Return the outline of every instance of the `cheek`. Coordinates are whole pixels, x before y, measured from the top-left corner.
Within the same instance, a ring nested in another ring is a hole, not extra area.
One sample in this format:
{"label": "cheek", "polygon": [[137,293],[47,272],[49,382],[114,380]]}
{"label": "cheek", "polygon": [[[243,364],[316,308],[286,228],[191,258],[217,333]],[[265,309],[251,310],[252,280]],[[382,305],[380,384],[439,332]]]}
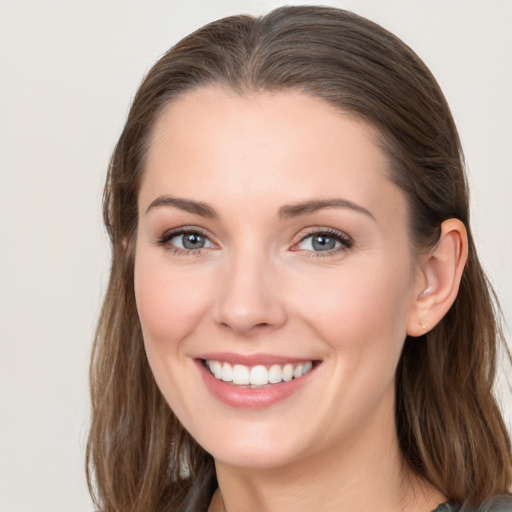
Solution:
{"label": "cheek", "polygon": [[[407,276],[383,265],[372,267],[368,264],[362,272],[357,269],[331,276],[323,282],[317,279],[317,285],[323,284],[328,293],[320,294],[307,294],[301,305],[303,317],[307,317],[310,328],[328,345],[330,381],[336,384],[327,389],[317,405],[330,413],[333,427],[325,427],[334,437],[340,434],[335,430],[342,424],[346,435],[357,432],[383,402],[389,408],[394,396],[394,384],[396,369],[405,338],[406,321],[409,309],[410,282]],[[334,409],[331,404],[338,404]]]}
{"label": "cheek", "polygon": [[201,276],[195,276],[172,269],[162,259],[148,251],[140,250],[137,254],[135,266],[134,279],[136,303],[142,330],[146,354],[156,382],[167,402],[178,417],[185,420],[193,416],[189,408],[190,403],[198,403],[200,398],[194,395],[197,390],[190,386],[190,375],[195,374],[191,367],[193,364],[187,354],[187,337],[193,332],[205,311],[209,306],[207,301],[208,293],[200,293]]}
{"label": "cheek", "polygon": [[162,344],[166,347],[177,345],[197,325],[198,319],[208,307],[208,297],[212,295],[206,292],[206,283],[200,276],[170,268],[157,259],[145,254],[141,251],[137,256],[135,267],[135,292],[137,307],[146,346],[153,344]]}
{"label": "cheek", "polygon": [[408,273],[403,270],[410,267],[410,261],[405,259],[391,266],[387,260],[367,262],[369,264],[354,265],[339,272],[327,273],[323,276],[317,275],[315,285],[316,293],[306,293],[297,289],[293,296],[301,298],[300,307],[311,326],[322,333],[321,337],[328,342],[332,350],[350,357],[352,362],[370,353],[367,362],[374,361],[378,364],[378,352],[393,365],[401,349],[405,337],[407,320],[411,303],[411,281]]}

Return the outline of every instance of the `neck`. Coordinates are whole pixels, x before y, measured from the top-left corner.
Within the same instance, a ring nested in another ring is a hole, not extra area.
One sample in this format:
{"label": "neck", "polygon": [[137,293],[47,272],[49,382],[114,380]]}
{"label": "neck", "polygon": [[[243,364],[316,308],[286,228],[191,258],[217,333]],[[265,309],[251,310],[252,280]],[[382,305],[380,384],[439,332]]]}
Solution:
{"label": "neck", "polygon": [[301,512],[315,510],[345,512],[376,510],[384,512],[428,512],[445,500],[444,496],[429,483],[417,476],[401,458],[394,422],[391,418],[389,428],[384,428],[381,422],[378,430],[371,429],[355,434],[351,439],[329,449],[294,461],[286,466],[267,468],[239,468],[216,460],[216,468],[219,487],[209,512],[247,512],[257,510],[263,512],[281,512],[286,509]]}

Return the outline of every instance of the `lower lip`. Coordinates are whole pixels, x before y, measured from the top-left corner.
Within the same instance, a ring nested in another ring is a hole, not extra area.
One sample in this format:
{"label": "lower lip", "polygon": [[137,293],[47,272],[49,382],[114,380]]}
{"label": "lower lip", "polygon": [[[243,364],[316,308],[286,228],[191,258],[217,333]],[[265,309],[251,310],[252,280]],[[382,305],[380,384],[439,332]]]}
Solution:
{"label": "lower lip", "polygon": [[316,366],[306,374],[300,377],[287,382],[282,382],[278,384],[272,384],[265,387],[257,388],[242,387],[234,385],[215,378],[205,366],[203,360],[196,360],[197,364],[200,370],[201,375],[208,389],[213,396],[223,403],[232,407],[246,409],[261,409],[275,404],[282,401],[298,392],[310,379],[315,370]]}

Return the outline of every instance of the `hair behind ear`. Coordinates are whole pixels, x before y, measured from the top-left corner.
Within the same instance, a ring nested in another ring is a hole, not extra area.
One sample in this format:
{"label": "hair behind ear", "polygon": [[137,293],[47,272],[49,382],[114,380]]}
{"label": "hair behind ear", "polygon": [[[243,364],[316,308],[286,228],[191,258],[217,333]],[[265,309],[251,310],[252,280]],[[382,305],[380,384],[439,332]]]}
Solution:
{"label": "hair behind ear", "polygon": [[512,479],[512,460],[509,437],[498,406],[492,392],[495,375],[497,340],[504,340],[498,320],[499,312],[495,298],[478,260],[471,237],[468,232],[469,256],[461,281],[459,292],[451,308],[431,332],[417,338],[407,337],[397,371],[396,396],[396,419],[402,451],[412,467],[432,481],[450,500],[476,505],[495,495],[509,492],[508,486]]}

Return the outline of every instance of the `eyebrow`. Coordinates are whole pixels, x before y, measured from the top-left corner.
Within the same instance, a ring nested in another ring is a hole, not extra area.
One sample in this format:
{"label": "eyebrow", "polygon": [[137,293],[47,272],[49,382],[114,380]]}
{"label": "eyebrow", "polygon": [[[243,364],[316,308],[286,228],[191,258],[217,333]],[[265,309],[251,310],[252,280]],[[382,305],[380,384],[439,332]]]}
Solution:
{"label": "eyebrow", "polygon": [[370,211],[359,205],[351,201],[339,198],[334,198],[332,199],[324,199],[307,201],[283,206],[279,209],[278,215],[281,220],[292,218],[303,215],[309,215],[321,209],[334,208],[347,208],[364,214],[375,220],[376,220],[374,216]]}
{"label": "eyebrow", "polygon": [[165,206],[172,207],[191,213],[196,214],[203,217],[215,219],[218,218],[218,214],[212,207],[205,203],[182,198],[179,198],[166,195],[164,196],[160,196],[153,201],[151,203],[145,212],[147,213],[153,208]]}
{"label": "eyebrow", "polygon": [[[364,214],[375,220],[374,216],[370,211],[359,205],[348,200],[339,198],[334,198],[330,199],[319,199],[306,201],[283,206],[279,208],[278,213],[279,220],[284,220],[304,215],[309,215],[319,210],[331,208],[347,208]],[[220,218],[216,210],[206,203],[192,200],[164,195],[157,198],[147,207],[146,214],[152,209],[163,206],[172,207],[207,218],[214,219]]]}

